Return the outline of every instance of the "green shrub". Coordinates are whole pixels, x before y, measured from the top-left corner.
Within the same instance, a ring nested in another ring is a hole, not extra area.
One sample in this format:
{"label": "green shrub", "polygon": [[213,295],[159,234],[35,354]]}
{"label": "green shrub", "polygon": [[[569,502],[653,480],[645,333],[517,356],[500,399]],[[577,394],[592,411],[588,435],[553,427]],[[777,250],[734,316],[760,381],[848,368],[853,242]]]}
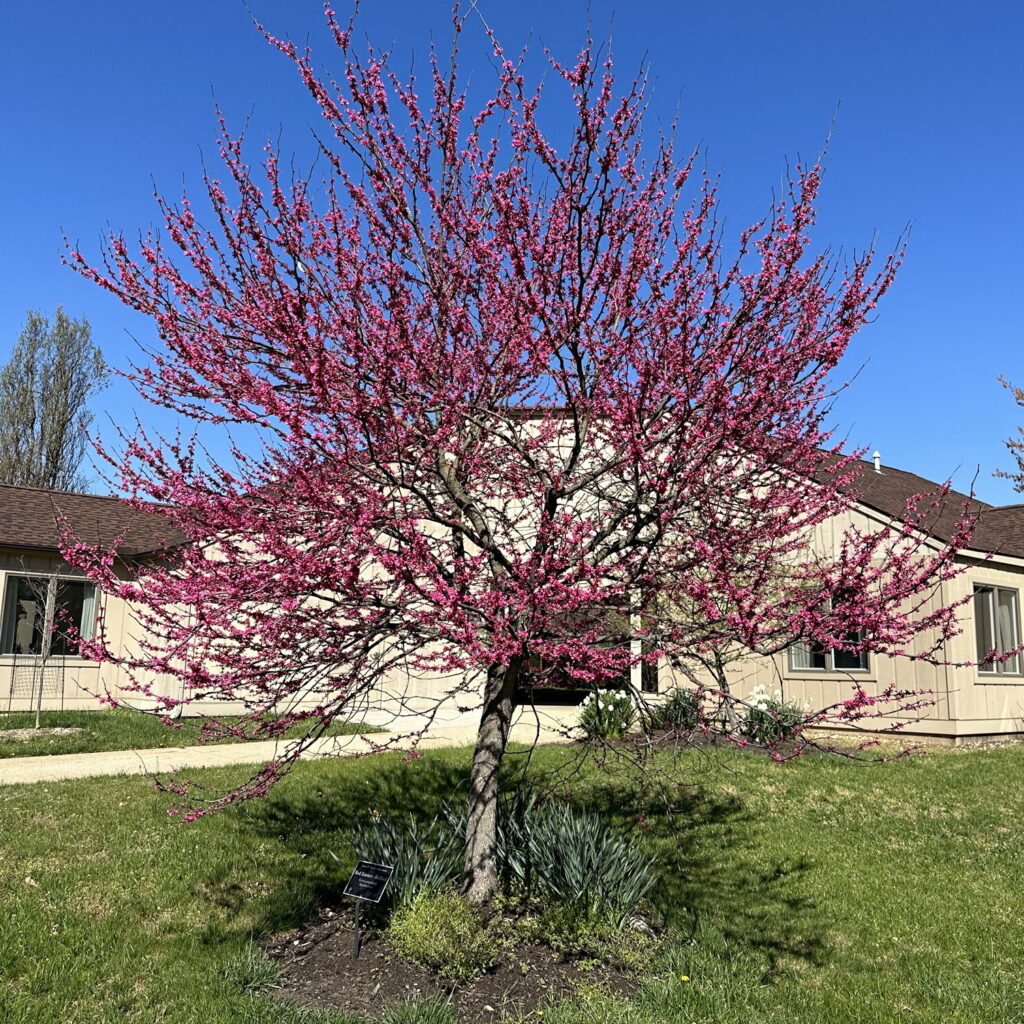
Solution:
{"label": "green shrub", "polygon": [[351,838],[359,859],[390,865],[394,870],[385,897],[389,904],[397,906],[407,905],[421,892],[433,893],[456,878],[461,868],[462,834],[453,831],[446,817],[439,814],[424,826],[413,816],[403,820],[392,819],[371,811],[369,821],[352,828]]}
{"label": "green shrub", "polygon": [[489,932],[485,924],[469,904],[452,889],[447,888],[435,893],[421,892],[412,901],[395,912],[388,930],[389,938],[397,950],[409,960],[453,980],[467,980],[480,974],[496,964],[503,942]]}
{"label": "green shrub", "polygon": [[746,698],[746,714],[742,729],[743,734],[755,742],[768,745],[784,741],[792,737],[804,722],[804,713],[799,707],[782,699],[781,691],[776,691],[771,697],[764,686],[757,686]]}
{"label": "green shrub", "polygon": [[581,705],[579,724],[589,738],[611,739],[620,738],[626,735],[636,719],[636,710],[631,695],[625,691],[596,690],[587,695]]}
{"label": "green shrub", "polygon": [[649,721],[651,729],[670,729],[692,731],[700,725],[703,717],[702,692],[695,689],[677,687],[668,693],[663,702],[650,708]]}

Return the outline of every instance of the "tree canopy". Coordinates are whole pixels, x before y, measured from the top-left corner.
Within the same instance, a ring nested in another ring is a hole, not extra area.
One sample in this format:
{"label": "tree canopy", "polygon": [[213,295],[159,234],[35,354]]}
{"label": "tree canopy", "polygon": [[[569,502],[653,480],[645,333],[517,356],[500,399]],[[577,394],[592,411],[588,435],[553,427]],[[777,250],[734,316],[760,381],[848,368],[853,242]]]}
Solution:
{"label": "tree canopy", "polygon": [[[576,686],[596,686],[661,657],[704,669],[730,647],[769,655],[798,640],[872,651],[932,653],[956,624],[955,609],[929,603],[937,582],[957,572],[951,557],[964,532],[934,551],[909,527],[849,530],[829,558],[807,552],[816,528],[850,509],[857,458],[841,452],[825,421],[837,363],[893,279],[900,256],[866,252],[843,266],[810,244],[822,168],[801,165],[765,218],[725,245],[714,183],[676,155],[672,135],[644,138],[644,80],[617,86],[607,54],[589,42],[569,65],[552,60],[549,84],[534,88],[493,37],[494,89],[473,111],[459,78],[457,45],[448,59],[433,53],[426,83],[400,79],[378,51],[356,52],[350,27],[328,14],[342,64],[337,81],[318,75],[309,51],[267,36],[295,64],[321,116],[319,142],[327,176],[316,183],[289,172],[272,146],[253,168],[239,139],[222,130],[222,174],[205,176],[208,225],[188,197],[160,204],[167,231],[135,246],[113,236],[99,266],[78,251],[69,256],[80,271],[153,320],[162,345],[134,382],[151,400],[211,425],[247,424],[264,442],[214,466],[188,441],[129,436],[121,460],[122,483],[140,501],[155,501],[194,542],[135,582],[119,580],[102,554],[70,543],[68,552],[101,583],[136,604],[149,633],[140,657],[127,658],[97,638],[93,655],[122,662],[146,689],[154,669],[180,681],[186,694],[246,700],[256,717],[275,713],[274,731],[305,715],[320,729],[360,700],[411,674],[436,679],[439,698],[480,708],[480,730],[470,776],[465,891],[478,901],[494,893],[497,781],[517,693],[554,669]],[[288,767],[285,757],[227,798],[260,794]],[[855,717],[886,696],[859,689],[837,714]],[[541,125],[541,111],[566,142],[556,144]],[[287,713],[301,695],[313,710]]]}
{"label": "tree canopy", "polygon": [[85,431],[92,417],[86,403],[103,387],[106,372],[100,350],[91,342],[91,330],[87,319],[73,320],[58,306],[52,322],[43,314],[30,311],[7,364],[0,370],[0,482],[48,489],[81,490],[87,482],[81,471],[87,440]]}

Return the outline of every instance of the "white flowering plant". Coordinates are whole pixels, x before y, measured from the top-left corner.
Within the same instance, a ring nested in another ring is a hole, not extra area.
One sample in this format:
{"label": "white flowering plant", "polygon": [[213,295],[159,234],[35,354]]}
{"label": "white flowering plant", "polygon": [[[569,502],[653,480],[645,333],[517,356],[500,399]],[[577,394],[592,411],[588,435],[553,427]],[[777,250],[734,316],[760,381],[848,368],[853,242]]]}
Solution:
{"label": "white flowering plant", "polygon": [[784,700],[781,689],[770,693],[765,686],[759,685],[750,692],[745,700],[746,708],[745,720],[742,727],[743,734],[755,742],[765,744],[777,743],[791,738],[805,721],[805,711],[792,702]]}
{"label": "white flowering plant", "polygon": [[579,724],[588,738],[614,739],[623,737],[627,734],[635,721],[637,712],[633,697],[628,692],[619,690],[595,690],[588,694],[581,704]]}

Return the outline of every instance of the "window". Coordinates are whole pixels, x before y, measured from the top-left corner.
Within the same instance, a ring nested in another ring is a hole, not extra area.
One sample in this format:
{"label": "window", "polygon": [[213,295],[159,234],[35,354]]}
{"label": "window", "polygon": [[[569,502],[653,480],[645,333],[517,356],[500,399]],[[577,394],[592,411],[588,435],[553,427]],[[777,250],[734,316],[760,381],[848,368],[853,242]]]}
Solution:
{"label": "window", "polygon": [[[659,690],[660,665],[656,663],[652,663],[645,661],[641,663],[641,693],[657,694]],[[645,644],[643,653],[647,654],[651,648]]]}
{"label": "window", "polygon": [[[854,652],[824,647],[817,644],[797,643],[790,647],[789,652],[790,669],[797,671],[822,671],[827,672],[868,671],[867,652]],[[859,643],[863,638],[863,633],[860,631],[849,634],[849,643]]]}
{"label": "window", "polygon": [[[77,654],[77,637],[90,638],[93,634],[96,604],[94,585],[85,581],[42,576],[19,576],[7,575],[2,617],[0,623],[0,653],[7,654],[64,656]],[[47,639],[48,607],[50,611],[50,635]]]}
{"label": "window", "polygon": [[1000,653],[1020,647],[1019,635],[1018,594],[1016,590],[975,584],[973,601],[978,667],[979,674],[1020,675],[1020,656],[1016,654],[1004,660],[993,660],[993,652]]}

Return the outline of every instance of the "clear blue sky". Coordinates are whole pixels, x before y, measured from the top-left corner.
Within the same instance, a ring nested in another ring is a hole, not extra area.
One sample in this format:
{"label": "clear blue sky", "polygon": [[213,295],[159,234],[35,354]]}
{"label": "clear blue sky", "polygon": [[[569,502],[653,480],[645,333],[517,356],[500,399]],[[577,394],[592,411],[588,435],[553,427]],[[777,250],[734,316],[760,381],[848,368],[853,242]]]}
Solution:
{"label": "clear blue sky", "polygon": [[[763,213],[788,161],[816,154],[839,107],[822,202],[818,242],[836,249],[862,248],[876,235],[888,247],[912,224],[908,260],[874,324],[857,338],[848,369],[864,368],[834,407],[835,423],[854,445],[880,449],[884,462],[966,488],[978,467],[978,496],[998,504],[1022,499],[991,472],[1013,465],[1002,443],[1024,416],[996,379],[999,373],[1024,384],[1024,174],[1024,6],[1006,0],[965,5],[962,0],[832,3],[815,0],[728,0],[711,4],[680,0],[480,0],[479,7],[510,50],[531,39],[568,58],[583,37],[588,13],[597,38],[612,36],[619,73],[629,75],[645,57],[656,85],[651,117],[667,121],[680,109],[682,146],[702,146],[709,167],[719,172],[728,228],[736,231]],[[6,358],[29,308],[87,316],[110,364],[123,366],[136,352],[131,336],[153,341],[150,325],[60,265],[61,230],[95,252],[108,226],[132,236],[155,222],[152,183],[171,196],[197,183],[201,154],[214,158],[214,95],[236,127],[248,116],[251,143],[279,137],[283,153],[304,152],[317,115],[288,63],[255,32],[243,0],[181,0],[160,4],[126,0],[0,4],[4,146],[0,167],[3,234],[0,246],[0,358]],[[360,27],[375,43],[393,48],[400,68],[415,54],[420,67],[431,39],[448,40],[449,0],[364,0]],[[334,61],[317,0],[248,0],[251,11],[278,34],[313,43],[323,64]],[[163,422],[118,381],[96,403],[97,425],[109,432],[108,415],[121,422],[135,409],[146,419]],[[473,28],[464,36],[466,70],[485,73],[483,36]]]}

